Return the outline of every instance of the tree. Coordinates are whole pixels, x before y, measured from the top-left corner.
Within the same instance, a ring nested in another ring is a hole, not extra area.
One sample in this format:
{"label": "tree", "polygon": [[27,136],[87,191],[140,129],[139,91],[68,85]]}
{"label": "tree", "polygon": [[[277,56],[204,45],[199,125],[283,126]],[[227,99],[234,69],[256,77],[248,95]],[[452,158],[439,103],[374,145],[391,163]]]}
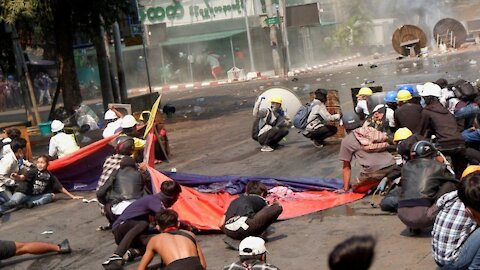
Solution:
{"label": "tree", "polygon": [[350,6],[349,7],[346,13],[346,21],[341,24],[337,29],[334,35],[336,41],[338,45],[345,49],[351,48],[357,46],[363,45],[366,37],[366,34],[369,30],[371,26],[371,17],[368,11],[364,7],[360,1],[355,1],[357,2]]}
{"label": "tree", "polygon": [[58,67],[59,83],[66,109],[72,111],[74,107],[82,102],[76,71],[73,52],[73,47],[74,33],[78,31],[86,33],[94,37],[98,36],[96,29],[101,26],[100,13],[102,16],[107,26],[117,19],[118,12],[127,10],[128,6],[128,2],[124,0],[10,0],[0,0],[0,18],[8,23],[17,23],[22,25],[16,26],[23,31],[33,32],[32,23],[37,22],[34,26],[40,26],[45,33],[48,33],[48,28],[53,25],[53,34],[55,42],[57,66]]}

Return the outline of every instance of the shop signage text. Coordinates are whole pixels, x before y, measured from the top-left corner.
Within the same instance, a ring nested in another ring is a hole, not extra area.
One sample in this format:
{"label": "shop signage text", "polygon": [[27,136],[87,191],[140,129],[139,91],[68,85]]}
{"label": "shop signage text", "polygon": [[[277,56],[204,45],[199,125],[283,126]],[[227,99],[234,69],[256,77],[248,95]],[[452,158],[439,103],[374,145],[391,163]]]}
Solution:
{"label": "shop signage text", "polygon": [[208,20],[221,19],[234,16],[237,17],[243,13],[243,0],[237,0],[232,4],[223,4],[224,1],[216,1],[208,0],[198,1],[198,4],[192,4],[188,6],[184,6],[182,2],[177,0],[173,0],[169,5],[155,6],[140,8],[139,11],[140,18],[142,22],[159,23],[167,20],[175,22],[175,21],[196,22],[204,20]]}

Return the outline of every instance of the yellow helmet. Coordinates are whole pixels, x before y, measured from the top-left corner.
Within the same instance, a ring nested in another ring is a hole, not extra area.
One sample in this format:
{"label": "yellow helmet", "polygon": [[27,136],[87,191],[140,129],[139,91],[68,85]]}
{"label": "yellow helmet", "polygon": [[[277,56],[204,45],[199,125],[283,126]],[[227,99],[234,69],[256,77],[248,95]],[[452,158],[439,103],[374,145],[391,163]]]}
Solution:
{"label": "yellow helmet", "polygon": [[397,143],[399,141],[404,140],[413,135],[413,134],[408,128],[404,127],[405,128],[399,128],[394,134],[394,140],[393,138],[394,143]]}
{"label": "yellow helmet", "polygon": [[282,104],[282,98],[280,96],[276,96],[276,97],[271,98],[271,103],[275,103]]}
{"label": "yellow helmet", "polygon": [[366,87],[362,87],[359,91],[357,95],[357,97],[360,96],[369,96],[373,94],[373,92],[370,88]]}
{"label": "yellow helmet", "polygon": [[402,101],[407,101],[411,99],[412,99],[411,93],[407,90],[400,90],[399,92],[398,90],[397,97],[397,102]]}
{"label": "yellow helmet", "polygon": [[471,165],[467,167],[463,172],[461,178],[462,179],[468,175],[474,172],[479,171],[480,171],[480,166],[478,165]]}

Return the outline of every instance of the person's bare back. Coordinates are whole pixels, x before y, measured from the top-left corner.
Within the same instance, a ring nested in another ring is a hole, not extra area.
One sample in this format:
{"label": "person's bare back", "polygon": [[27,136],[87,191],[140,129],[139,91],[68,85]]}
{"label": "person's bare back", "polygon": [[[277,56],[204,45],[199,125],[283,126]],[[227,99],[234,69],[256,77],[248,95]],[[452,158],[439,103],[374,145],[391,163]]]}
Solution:
{"label": "person's bare back", "polygon": [[161,257],[162,263],[165,267],[164,270],[202,270],[206,269],[206,263],[200,247],[197,243],[194,234],[188,231],[178,229],[178,215],[175,211],[167,209],[161,212],[156,215],[158,227],[162,233],[151,238],[148,243],[145,253],[138,267],[138,270],[146,270],[148,265],[152,260],[156,253]]}
{"label": "person's bare back", "polygon": [[[198,256],[197,247],[191,240],[186,237],[182,235],[178,235],[167,233],[161,233],[150,240],[153,244],[152,248],[154,252],[158,254],[162,259],[163,265],[168,265],[172,262],[181,259],[189,257],[193,257]],[[194,234],[190,232],[182,230],[178,230],[189,235],[195,238]]]}

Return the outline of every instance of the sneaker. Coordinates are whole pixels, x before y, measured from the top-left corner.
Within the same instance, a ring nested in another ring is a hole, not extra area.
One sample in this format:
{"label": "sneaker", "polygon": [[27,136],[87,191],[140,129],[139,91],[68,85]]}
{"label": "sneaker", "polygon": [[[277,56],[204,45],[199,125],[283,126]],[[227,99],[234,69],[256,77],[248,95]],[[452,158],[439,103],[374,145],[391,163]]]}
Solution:
{"label": "sneaker", "polygon": [[106,224],[108,225],[99,226],[97,227],[97,231],[107,231],[112,229],[112,228],[111,224]]}
{"label": "sneaker", "polygon": [[134,248],[130,248],[125,254],[123,257],[123,260],[130,262],[136,260],[134,259],[138,257],[142,255],[141,254],[139,250]]}
{"label": "sneaker", "polygon": [[313,143],[316,148],[323,148],[324,146],[325,145],[321,142],[314,140],[312,140]]}
{"label": "sneaker", "polygon": [[60,249],[58,253],[61,254],[66,254],[71,253],[71,247],[70,247],[68,239],[63,240],[59,245],[58,245]]}
{"label": "sneaker", "polygon": [[271,147],[267,145],[263,146],[262,145],[261,152],[271,152],[275,150]]}
{"label": "sneaker", "polygon": [[123,269],[122,264],[123,266],[123,258],[118,255],[114,254],[113,255],[109,257],[106,261],[102,263],[103,268],[109,270],[119,269]]}

